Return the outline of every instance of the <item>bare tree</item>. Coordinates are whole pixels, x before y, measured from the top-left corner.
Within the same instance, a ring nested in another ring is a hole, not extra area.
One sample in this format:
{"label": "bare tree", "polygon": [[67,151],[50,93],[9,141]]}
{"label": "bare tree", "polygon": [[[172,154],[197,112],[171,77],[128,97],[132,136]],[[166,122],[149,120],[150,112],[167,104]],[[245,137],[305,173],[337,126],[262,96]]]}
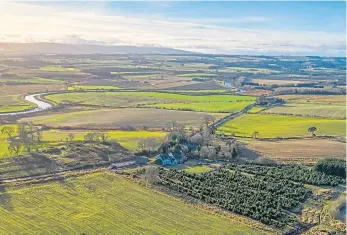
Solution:
{"label": "bare tree", "polygon": [[36,132],[36,128],[33,124],[32,122],[27,122],[29,123],[24,124],[23,128],[25,129],[26,133],[27,136],[28,134],[33,141],[34,139],[34,133]]}
{"label": "bare tree", "polygon": [[27,137],[23,139],[20,139],[20,142],[21,140],[23,144],[25,149],[26,149],[29,154],[31,152],[32,148],[36,147],[36,145],[34,141],[29,137]]}
{"label": "bare tree", "polygon": [[1,130],[1,134],[4,134],[2,135],[6,134],[8,137],[8,139],[11,139],[12,138],[12,134],[13,134],[15,130],[13,126],[4,126]]}
{"label": "bare tree", "polygon": [[109,136],[107,132],[102,131],[98,133],[98,136],[101,138],[102,142],[103,143],[104,143],[108,140],[106,139],[109,139]]}
{"label": "bare tree", "polygon": [[141,149],[142,153],[146,148],[146,144],[147,144],[145,139],[143,138],[141,138],[138,142],[138,148]]}
{"label": "bare tree", "polygon": [[40,142],[41,142],[43,137],[43,133],[41,128],[39,127],[38,127],[34,130],[36,130],[35,135],[36,133],[37,141]]}
{"label": "bare tree", "polygon": [[85,141],[89,141],[92,142],[97,140],[98,138],[98,133],[94,132],[88,132],[88,133],[84,135],[84,139]]}
{"label": "bare tree", "polygon": [[69,141],[72,142],[74,140],[75,136],[73,133],[69,133],[68,136]]}
{"label": "bare tree", "polygon": [[146,168],[146,169],[144,177],[145,182],[150,184],[154,184],[158,182],[159,180],[159,168],[155,166],[153,166]]}
{"label": "bare tree", "polygon": [[159,147],[160,143],[160,142],[157,138],[153,137],[148,137],[146,140],[148,149],[149,151],[153,151]]}
{"label": "bare tree", "polygon": [[203,123],[207,126],[210,124],[214,123],[215,121],[215,117],[211,115],[204,115],[202,118]]}
{"label": "bare tree", "polygon": [[17,140],[12,140],[14,141],[11,141],[8,147],[8,149],[11,154],[15,153],[17,157],[18,156],[19,156],[20,151],[21,152],[23,144],[21,141]]}

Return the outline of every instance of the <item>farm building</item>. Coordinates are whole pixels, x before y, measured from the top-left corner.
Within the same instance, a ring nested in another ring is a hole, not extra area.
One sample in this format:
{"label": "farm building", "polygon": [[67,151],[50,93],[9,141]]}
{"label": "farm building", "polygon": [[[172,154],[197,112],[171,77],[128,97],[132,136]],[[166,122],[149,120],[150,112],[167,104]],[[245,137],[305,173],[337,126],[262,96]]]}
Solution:
{"label": "farm building", "polygon": [[171,166],[176,165],[183,162],[186,158],[183,152],[179,152],[165,154],[161,154],[157,155],[155,163],[164,166]]}

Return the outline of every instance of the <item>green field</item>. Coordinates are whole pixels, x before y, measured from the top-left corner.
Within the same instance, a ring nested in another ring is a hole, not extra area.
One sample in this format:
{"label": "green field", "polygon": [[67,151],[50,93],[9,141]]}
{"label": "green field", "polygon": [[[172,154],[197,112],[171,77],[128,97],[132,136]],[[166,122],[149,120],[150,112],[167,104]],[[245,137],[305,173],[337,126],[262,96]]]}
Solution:
{"label": "green field", "polygon": [[187,95],[167,93],[153,92],[78,92],[74,93],[67,93],[48,95],[44,96],[49,100],[58,103],[74,102],[86,105],[98,105],[114,107],[125,106],[129,107],[138,104],[168,103],[179,102],[213,102],[254,101],[256,97],[246,96],[224,95],[200,95],[202,96],[194,95]]}
{"label": "green field", "polygon": [[105,172],[70,178],[60,181],[21,187],[15,187],[1,186],[0,197],[1,201],[0,212],[0,227],[3,234],[171,234],[265,234],[260,230],[251,228],[244,224],[231,219],[227,219],[216,216],[161,193],[154,192],[122,178],[114,174]]}
{"label": "green field", "polygon": [[35,104],[31,103],[28,102],[28,103],[21,105],[8,105],[0,106],[0,113],[16,112],[23,111],[37,107],[36,106]]}
{"label": "green field", "polygon": [[256,106],[252,107],[250,110],[249,109],[247,113],[253,114],[258,113],[264,110],[266,108],[263,107]]}
{"label": "green field", "polygon": [[306,116],[315,117],[322,117],[336,119],[346,119],[346,106],[340,105],[317,104],[313,104],[309,103],[310,104],[291,103],[293,104],[288,104],[283,106],[271,108],[264,111],[262,113],[290,115]]}
{"label": "green field", "polygon": [[198,166],[190,167],[186,166],[184,170],[187,172],[192,173],[201,173],[208,172],[212,170],[212,168],[208,166]]}
{"label": "green field", "polygon": [[95,90],[99,89],[103,90],[114,89],[119,89],[119,87],[115,86],[110,86],[94,85],[76,85],[69,87],[68,90]]}
{"label": "green field", "polygon": [[4,134],[1,133],[1,129],[6,126],[9,127],[13,127],[15,130],[15,132],[11,135],[14,136],[18,134],[18,129],[17,125],[12,124],[8,124],[6,125],[0,125],[0,157],[3,157],[4,155],[8,155],[10,154],[8,150],[9,142],[8,144],[7,138],[8,140],[8,135]]}
{"label": "green field", "polygon": [[[132,150],[137,150],[139,140],[143,138],[154,137],[161,139],[165,137],[166,133],[164,132],[139,131],[108,131],[109,140],[115,140],[125,148]],[[78,141],[79,140],[83,140],[85,134],[89,131],[81,131],[75,130],[77,131],[63,130],[49,130],[43,132],[43,141],[52,142],[65,141],[69,133],[73,133],[75,137],[74,140]]]}
{"label": "green field", "polygon": [[42,67],[38,70],[43,71],[58,72],[75,72],[79,71],[75,68],[68,68],[57,66],[44,66],[46,67]]}
{"label": "green field", "polygon": [[259,132],[259,137],[262,138],[290,137],[311,136],[311,133],[307,131],[309,127],[314,126],[317,128],[316,135],[321,135],[346,136],[346,120],[332,120],[319,118],[315,118],[291,116],[287,116],[263,114],[246,114],[229,121],[219,128],[218,129],[219,133],[229,134],[233,131],[238,136],[251,137],[254,132]]}
{"label": "green field", "polygon": [[254,102],[249,101],[246,101],[242,102],[214,102],[206,103],[202,102],[196,103],[177,103],[161,104],[149,105],[146,107],[151,107],[168,109],[179,110],[189,110],[193,111],[210,112],[228,112],[232,113],[234,112],[238,112],[245,108],[247,106],[253,103]]}
{"label": "green field", "polygon": [[9,78],[1,78],[0,81],[2,82],[14,84],[32,83],[33,84],[63,84],[64,82],[65,81],[55,79],[51,79],[39,77],[34,77],[30,78],[23,78],[19,79]]}

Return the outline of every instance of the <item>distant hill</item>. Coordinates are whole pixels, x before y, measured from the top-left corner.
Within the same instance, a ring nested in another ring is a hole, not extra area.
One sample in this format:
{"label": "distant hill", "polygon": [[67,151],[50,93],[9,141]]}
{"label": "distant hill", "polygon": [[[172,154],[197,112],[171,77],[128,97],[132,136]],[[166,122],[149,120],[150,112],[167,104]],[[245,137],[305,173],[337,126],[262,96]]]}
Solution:
{"label": "distant hill", "polygon": [[98,53],[103,54],[193,54],[192,52],[170,48],[160,47],[149,47],[127,46],[105,45],[72,44],[48,43],[0,43],[0,53],[21,54],[94,54]]}

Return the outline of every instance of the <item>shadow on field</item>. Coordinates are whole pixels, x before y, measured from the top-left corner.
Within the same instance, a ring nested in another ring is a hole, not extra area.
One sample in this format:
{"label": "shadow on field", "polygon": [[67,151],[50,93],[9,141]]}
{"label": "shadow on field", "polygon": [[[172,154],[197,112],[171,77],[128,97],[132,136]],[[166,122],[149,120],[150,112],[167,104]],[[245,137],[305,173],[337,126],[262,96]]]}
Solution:
{"label": "shadow on field", "polygon": [[248,144],[239,144],[237,147],[238,152],[241,157],[246,158],[250,160],[255,160],[261,157],[262,157],[260,153],[259,152],[248,148],[247,145]]}
{"label": "shadow on field", "polygon": [[1,185],[1,180],[0,183],[0,206],[9,211],[13,210],[13,208],[11,200],[11,196],[10,194],[6,192],[6,188],[2,183]]}

